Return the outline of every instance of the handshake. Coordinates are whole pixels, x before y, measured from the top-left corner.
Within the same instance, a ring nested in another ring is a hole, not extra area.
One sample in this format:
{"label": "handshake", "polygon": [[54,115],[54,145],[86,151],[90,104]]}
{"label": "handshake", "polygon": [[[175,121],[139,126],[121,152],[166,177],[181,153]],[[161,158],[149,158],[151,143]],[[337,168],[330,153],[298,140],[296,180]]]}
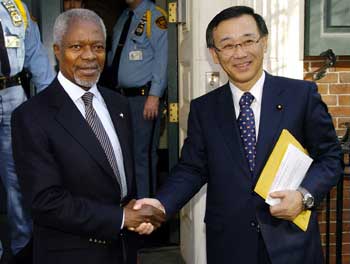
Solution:
{"label": "handshake", "polygon": [[124,208],[124,227],[131,231],[137,232],[141,235],[150,234],[162,224],[166,219],[165,210],[163,206],[157,199],[146,198],[138,200],[132,199]]}

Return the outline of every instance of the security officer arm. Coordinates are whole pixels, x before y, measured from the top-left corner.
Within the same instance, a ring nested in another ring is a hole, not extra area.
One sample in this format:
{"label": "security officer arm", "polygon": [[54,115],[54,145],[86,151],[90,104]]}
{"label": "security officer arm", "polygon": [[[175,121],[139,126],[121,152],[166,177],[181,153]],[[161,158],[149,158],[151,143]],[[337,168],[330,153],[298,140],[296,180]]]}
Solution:
{"label": "security officer arm", "polygon": [[166,87],[167,81],[167,75],[168,53],[168,45],[167,22],[166,18],[161,12],[155,12],[152,16],[152,33],[150,37],[150,41],[154,54],[154,58],[152,68],[152,78],[151,82],[152,84],[150,89],[149,94],[144,107],[144,112],[143,114],[145,119],[150,120],[156,118],[158,114],[159,104],[159,99],[163,94]]}
{"label": "security officer arm", "polygon": [[[24,42],[25,48],[25,53],[24,68],[26,68],[31,72],[32,76],[32,80],[37,89],[38,92],[42,90],[48,86],[52,81],[55,77],[55,72],[54,74],[53,68],[49,61],[47,52],[41,41],[40,34],[37,23],[32,20],[29,15],[28,16],[28,25],[26,29]],[[27,9],[26,9],[28,15],[29,13]]]}

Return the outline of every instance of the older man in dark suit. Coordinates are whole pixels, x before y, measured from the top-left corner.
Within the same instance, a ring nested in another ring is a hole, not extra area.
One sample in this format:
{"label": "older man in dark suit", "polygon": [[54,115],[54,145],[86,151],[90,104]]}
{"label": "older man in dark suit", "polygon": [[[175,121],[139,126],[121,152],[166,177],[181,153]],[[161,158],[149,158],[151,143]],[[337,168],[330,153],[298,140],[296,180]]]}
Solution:
{"label": "older man in dark suit", "polygon": [[96,264],[135,263],[135,254],[129,254],[127,261],[128,233],[125,228],[134,228],[145,222],[151,222],[157,226],[163,219],[162,212],[152,207],[144,207],[137,212],[130,208],[134,202],[135,188],[132,148],[132,131],[129,107],[126,99],[112,91],[96,86],[105,58],[105,28],[101,19],[93,11],[82,9],[73,9],[61,14],[57,19],[54,28],[54,52],[59,62],[60,70],[56,79],[45,91],[34,97],[15,111],[12,120],[14,157],[24,195],[32,211],[34,226],[34,264],[52,264],[87,263]]}

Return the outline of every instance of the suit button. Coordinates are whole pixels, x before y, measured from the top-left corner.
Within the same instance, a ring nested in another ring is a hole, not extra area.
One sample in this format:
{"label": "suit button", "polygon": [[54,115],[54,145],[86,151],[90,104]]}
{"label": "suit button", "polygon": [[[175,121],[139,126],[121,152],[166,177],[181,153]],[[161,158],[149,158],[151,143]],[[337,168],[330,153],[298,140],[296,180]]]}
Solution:
{"label": "suit button", "polygon": [[256,226],[256,231],[259,233],[261,230],[260,225],[258,223]]}
{"label": "suit button", "polygon": [[255,221],[251,221],[250,223],[251,227],[256,227],[256,225],[257,225]]}

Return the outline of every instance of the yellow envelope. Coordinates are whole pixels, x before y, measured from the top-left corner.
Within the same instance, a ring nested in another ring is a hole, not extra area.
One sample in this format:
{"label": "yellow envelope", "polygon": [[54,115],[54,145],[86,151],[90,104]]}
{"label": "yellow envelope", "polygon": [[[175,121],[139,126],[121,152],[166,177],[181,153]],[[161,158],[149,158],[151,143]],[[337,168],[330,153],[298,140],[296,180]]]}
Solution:
{"label": "yellow envelope", "polygon": [[[284,128],[279,138],[263,170],[255,187],[254,191],[258,194],[263,198],[266,199],[269,191],[279,167],[285,153],[289,144],[292,144],[306,154],[308,154],[301,144],[297,141],[289,131]],[[305,210],[298,215],[293,221],[296,225],[304,231],[308,230],[307,229],[311,214],[311,210]]]}

